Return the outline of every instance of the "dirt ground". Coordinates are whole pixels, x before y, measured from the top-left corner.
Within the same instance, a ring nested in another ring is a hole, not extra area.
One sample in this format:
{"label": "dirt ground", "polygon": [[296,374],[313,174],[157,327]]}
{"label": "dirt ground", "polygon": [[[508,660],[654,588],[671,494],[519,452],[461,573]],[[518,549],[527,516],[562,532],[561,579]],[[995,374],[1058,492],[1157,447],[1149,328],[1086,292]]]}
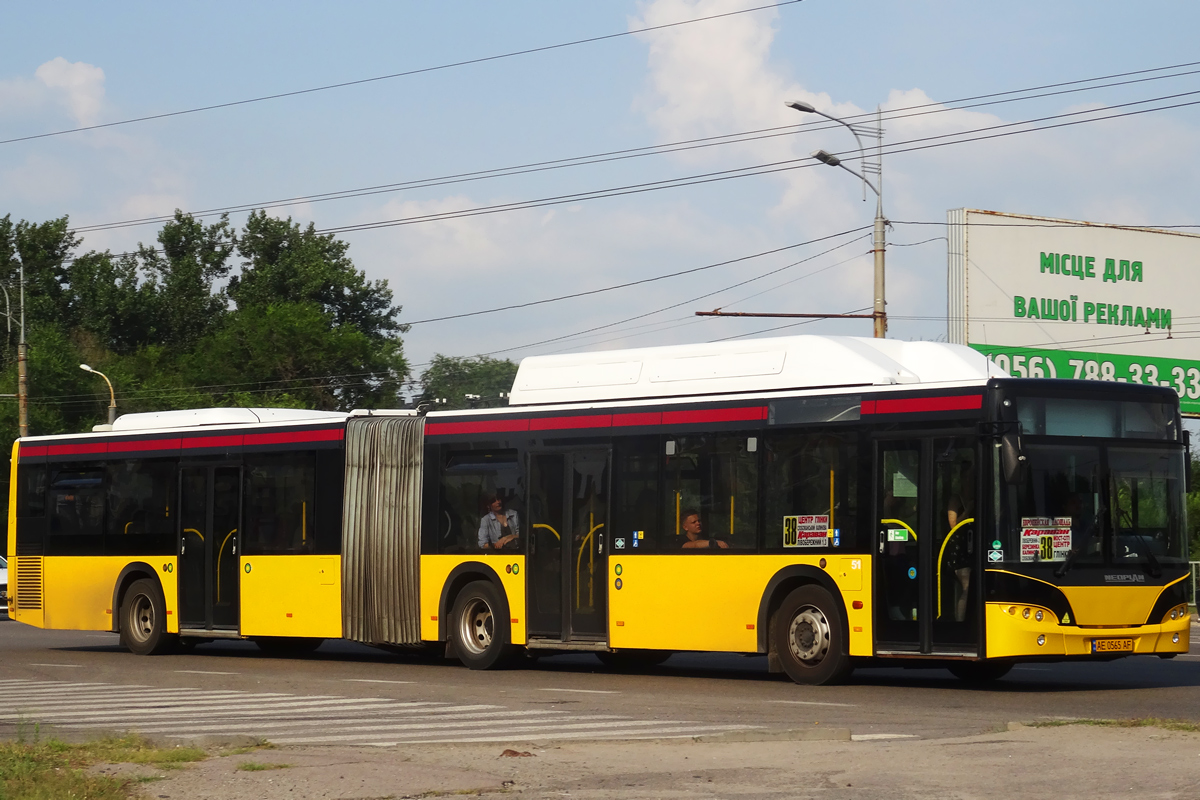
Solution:
{"label": "dirt ground", "polygon": [[[1009,730],[965,738],[921,740],[710,742],[668,740],[643,742],[584,742],[540,746],[534,743],[405,746],[393,748],[282,748],[213,759],[173,771],[126,767],[100,768],[149,778],[141,790],[152,800],[207,800],[424,797],[451,795],[504,796],[635,800],[639,798],[813,798],[881,800],[920,798],[1047,798],[1200,798],[1200,733],[1078,725],[1033,728],[1015,725]],[[244,762],[285,767],[248,771],[237,766]]]}

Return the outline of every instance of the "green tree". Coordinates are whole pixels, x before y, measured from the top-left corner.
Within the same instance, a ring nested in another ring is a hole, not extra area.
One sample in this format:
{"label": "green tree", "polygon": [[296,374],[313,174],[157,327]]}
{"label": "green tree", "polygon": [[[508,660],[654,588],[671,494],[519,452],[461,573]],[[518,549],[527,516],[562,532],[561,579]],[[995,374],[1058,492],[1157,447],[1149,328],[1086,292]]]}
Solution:
{"label": "green tree", "polygon": [[217,287],[232,272],[230,260],[236,245],[236,235],[224,214],[217,223],[206,225],[189,215],[177,210],[173,220],[165,224],[157,238],[162,251],[140,244],[135,258],[145,279],[146,311],[152,326],[154,339],[179,352],[185,351],[221,325],[228,308],[228,299],[225,290]]}
{"label": "green tree", "polygon": [[275,405],[329,410],[396,405],[396,390],[406,371],[398,339],[375,342],[353,325],[334,325],[330,314],[313,303],[276,303],[261,307],[241,308],[229,315],[224,325],[200,344],[188,360],[192,384],[199,386],[203,381],[218,387],[211,390],[218,405]]}
{"label": "green tree", "polygon": [[334,327],[350,325],[374,341],[384,341],[407,329],[396,321],[401,309],[393,304],[393,296],[386,281],[368,281],[364,273],[356,269],[347,254],[349,245],[331,235],[318,234],[312,224],[303,229],[291,220],[272,218],[261,211],[251,213],[238,239],[238,252],[245,261],[241,273],[232,277],[229,283],[229,294],[240,308],[263,307],[278,303],[314,303],[330,316]]}
{"label": "green tree", "polygon": [[[419,402],[447,401],[438,408],[456,409],[476,407],[494,407],[507,405],[507,395],[511,390],[518,366],[508,359],[497,359],[486,356],[466,357],[455,357],[438,354],[433,357],[429,367],[421,375],[423,390],[419,397]],[[471,399],[466,395],[477,395],[479,399]]]}
{"label": "green tree", "polygon": [[[108,394],[103,381],[78,369],[80,363],[89,363],[113,379],[121,412],[247,404],[339,409],[396,405],[396,388],[408,374],[399,334],[404,330],[385,281],[368,281],[349,259],[347,243],[260,212],[252,213],[240,235],[225,217],[209,225],[179,211],[156,234],[157,248],[140,244],[134,254],[118,257],[106,252],[76,253],[80,244],[66,217],[37,224],[0,217],[0,284],[10,291],[13,318],[18,312],[19,272],[24,267],[30,386],[30,430],[34,434],[82,431],[105,419]],[[0,392],[16,393],[16,326],[8,333],[1,360]],[[16,402],[0,400],[0,435],[16,436]]]}

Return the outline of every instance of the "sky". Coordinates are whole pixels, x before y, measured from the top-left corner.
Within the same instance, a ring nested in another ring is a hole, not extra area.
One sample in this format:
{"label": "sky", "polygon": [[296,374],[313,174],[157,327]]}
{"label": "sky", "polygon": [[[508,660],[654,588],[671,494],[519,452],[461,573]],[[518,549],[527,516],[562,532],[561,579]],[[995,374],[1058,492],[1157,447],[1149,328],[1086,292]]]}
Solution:
{"label": "sky", "polygon": [[[853,175],[808,158],[818,148],[840,154],[857,171],[859,149],[849,131],[784,106],[798,99],[839,118],[884,109],[883,208],[888,220],[887,289],[890,337],[943,340],[946,334],[946,211],[966,207],[1122,224],[1159,225],[1200,223],[1200,106],[1190,105],[1028,133],[1031,120],[1070,114],[1039,126],[1200,101],[1200,66],[1159,69],[1199,61],[1200,4],[1190,1],[969,3],[932,0],[807,0],[706,20],[698,19],[768,5],[769,0],[449,1],[441,2],[80,3],[23,4],[6,9],[7,38],[0,57],[0,213],[35,222],[67,215],[80,228],[233,206],[262,207],[346,239],[355,265],[373,279],[386,279],[410,328],[402,339],[415,377],[434,354],[503,357],[802,333],[871,335],[871,320],[811,321],[694,317],[695,310],[835,313],[870,310],[872,278],[869,233],[875,198]],[[121,252],[155,240],[157,224],[86,230],[83,248]],[[23,138],[407,72],[413,74],[222,108],[39,138]],[[475,314],[672,274],[685,274],[584,296]],[[431,70],[437,67],[594,38],[598,41]],[[433,180],[532,164],[518,174]],[[1069,82],[1069,86],[971,101],[962,99]],[[664,146],[707,138],[707,146],[659,152]],[[729,135],[768,130],[774,135],[730,140]],[[383,186],[355,197],[312,198]],[[588,200],[575,195],[613,189],[609,196]],[[618,153],[583,165],[571,159]],[[494,207],[543,201],[514,211]]]}

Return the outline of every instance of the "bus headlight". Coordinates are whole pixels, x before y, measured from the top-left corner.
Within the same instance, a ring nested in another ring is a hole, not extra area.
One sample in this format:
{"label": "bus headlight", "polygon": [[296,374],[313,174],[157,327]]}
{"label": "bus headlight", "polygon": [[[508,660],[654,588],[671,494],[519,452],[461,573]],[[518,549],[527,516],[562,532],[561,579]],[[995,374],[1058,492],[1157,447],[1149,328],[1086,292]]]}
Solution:
{"label": "bus headlight", "polygon": [[1026,607],[1023,611],[1023,618],[1025,619],[1029,619],[1031,615],[1031,609]]}
{"label": "bus headlight", "polygon": [[1035,613],[1035,617],[1036,621],[1040,622],[1042,621],[1044,616],[1043,611],[1039,610]]}
{"label": "bus headlight", "polygon": [[1172,638],[1172,642],[1174,643],[1178,643],[1180,638],[1179,634],[1178,633],[1174,633]]}
{"label": "bus headlight", "polygon": [[1186,618],[1189,614],[1189,610],[1187,604],[1181,604],[1171,609],[1163,618],[1163,623],[1167,623],[1169,621],[1175,621]]}
{"label": "bus headlight", "polygon": [[1037,643],[1040,647],[1045,644],[1045,640],[1046,638],[1044,634],[1039,634],[1037,638]]}

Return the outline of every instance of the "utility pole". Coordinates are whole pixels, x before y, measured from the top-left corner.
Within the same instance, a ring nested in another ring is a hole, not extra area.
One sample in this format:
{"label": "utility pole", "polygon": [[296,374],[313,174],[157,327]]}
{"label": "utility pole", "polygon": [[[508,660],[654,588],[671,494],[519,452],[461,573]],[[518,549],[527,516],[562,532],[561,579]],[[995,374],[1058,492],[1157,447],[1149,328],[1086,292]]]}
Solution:
{"label": "utility pole", "polygon": [[[818,110],[810,104],[801,101],[785,102],[786,107],[805,113],[815,114],[847,127],[854,136],[859,146],[861,174],[845,165],[839,157],[822,149],[811,153],[814,158],[828,165],[842,168],[859,178],[863,182],[864,201],[868,187],[877,195],[877,203],[873,237],[874,275],[873,310],[871,314],[829,314],[745,313],[723,312],[718,309],[711,312],[695,312],[697,316],[782,317],[807,318],[871,318],[873,322],[873,334],[875,338],[885,338],[887,329],[885,286],[886,219],[883,214],[882,197],[882,127],[881,108],[877,106],[875,128],[853,125],[841,119]],[[868,161],[859,132],[876,137],[876,157],[874,162]],[[876,175],[878,188],[867,178],[866,174]]]}
{"label": "utility pole", "polygon": [[[885,294],[885,271],[886,227],[887,221],[883,214],[882,197],[883,186],[882,167],[882,131],[881,108],[877,105],[876,140],[876,160],[874,164],[863,161],[861,167],[864,173],[873,172],[877,178],[877,206],[874,227],[873,251],[874,257],[874,338],[885,338],[887,329]],[[869,185],[864,176],[864,182]]]}
{"label": "utility pole", "polygon": [[23,260],[20,266],[20,335],[18,345],[18,397],[19,437],[25,437],[29,435],[28,422],[28,393],[27,370],[27,346],[25,336],[24,274]]}

